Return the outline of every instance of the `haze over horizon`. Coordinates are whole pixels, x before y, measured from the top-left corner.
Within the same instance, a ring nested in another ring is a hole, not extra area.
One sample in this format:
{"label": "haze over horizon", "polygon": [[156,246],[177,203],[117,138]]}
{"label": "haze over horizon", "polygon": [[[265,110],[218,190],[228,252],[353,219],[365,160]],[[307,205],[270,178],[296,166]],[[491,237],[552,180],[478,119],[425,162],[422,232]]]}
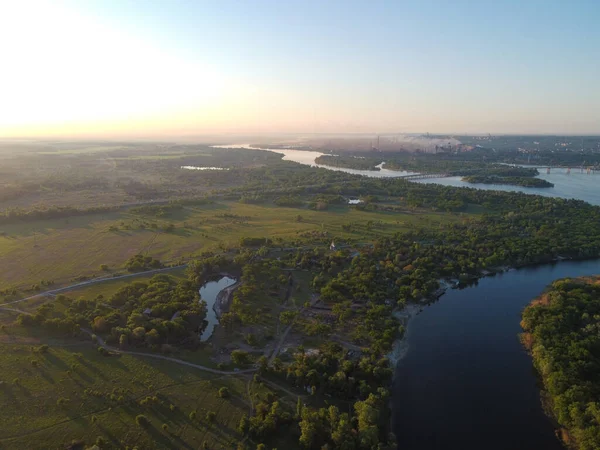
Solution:
{"label": "haze over horizon", "polygon": [[597,85],[600,63],[600,2],[592,0],[564,1],[448,2],[440,0],[421,2],[245,2],[123,1],[27,0],[0,4],[0,49],[4,63],[0,79],[0,137],[148,137],[163,138],[221,133],[398,133],[402,132],[522,134],[600,134],[600,90]]}

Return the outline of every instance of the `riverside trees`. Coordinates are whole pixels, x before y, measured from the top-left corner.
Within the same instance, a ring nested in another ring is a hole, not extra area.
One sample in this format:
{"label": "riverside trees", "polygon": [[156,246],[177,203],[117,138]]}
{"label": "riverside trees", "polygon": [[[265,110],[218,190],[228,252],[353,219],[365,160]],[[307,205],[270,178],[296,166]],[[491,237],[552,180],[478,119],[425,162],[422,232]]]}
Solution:
{"label": "riverside trees", "polygon": [[590,450],[600,448],[600,289],[597,278],[592,280],[563,280],[555,281],[547,292],[525,309],[521,324],[525,332],[521,338],[531,352],[535,366],[542,378],[545,391],[548,393],[548,407],[560,425],[567,429],[568,433],[563,434],[569,444],[583,450]]}

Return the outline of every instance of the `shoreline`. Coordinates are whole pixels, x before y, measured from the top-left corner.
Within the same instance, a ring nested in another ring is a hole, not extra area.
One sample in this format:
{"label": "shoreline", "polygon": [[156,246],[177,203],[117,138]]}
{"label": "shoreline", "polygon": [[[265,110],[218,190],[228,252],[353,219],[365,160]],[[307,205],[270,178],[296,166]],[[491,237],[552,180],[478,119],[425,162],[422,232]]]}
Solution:
{"label": "shoreline", "polygon": [[396,376],[396,369],[398,364],[406,355],[409,349],[409,345],[407,337],[411,320],[415,315],[422,311],[424,305],[416,303],[406,304],[405,309],[393,311],[393,316],[399,320],[404,328],[404,332],[402,337],[394,341],[391,351],[387,355],[388,358],[393,366],[394,370],[393,380]]}
{"label": "shoreline", "polygon": [[[411,319],[423,309],[430,302],[439,300],[445,293],[449,289],[453,289],[457,287],[462,283],[457,279],[442,279],[438,280],[440,287],[434,292],[430,298],[423,298],[419,302],[407,304],[404,309],[392,311],[392,315],[400,320],[405,329],[402,337],[394,341],[391,351],[386,355],[393,365],[394,371],[393,381],[396,377],[396,369],[398,364],[407,354],[409,347],[407,340],[407,336]],[[505,265],[490,269],[485,270],[481,270],[479,274],[469,277],[466,281],[470,283],[486,277],[493,276],[515,270],[542,265],[553,264],[563,261],[581,261],[598,258],[598,256],[582,257],[562,256],[560,255],[546,262],[541,262],[519,265]]]}
{"label": "shoreline", "polygon": [[[230,306],[231,301],[233,297],[233,292],[241,285],[241,281],[237,280],[233,275],[228,274],[224,276],[227,276],[231,278],[236,279],[235,283],[221,290],[217,295],[214,302],[213,307],[213,311],[215,312],[217,319],[220,319],[223,313],[227,312]],[[214,326],[218,326],[218,324]]]}

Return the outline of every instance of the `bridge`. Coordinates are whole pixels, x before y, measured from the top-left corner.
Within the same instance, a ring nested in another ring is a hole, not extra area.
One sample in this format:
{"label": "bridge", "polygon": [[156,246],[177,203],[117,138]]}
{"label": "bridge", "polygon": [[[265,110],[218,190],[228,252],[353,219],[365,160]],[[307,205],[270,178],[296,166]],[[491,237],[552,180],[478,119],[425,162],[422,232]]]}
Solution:
{"label": "bridge", "polygon": [[[598,170],[596,166],[587,166],[587,167],[582,165],[580,168],[580,172],[583,173],[591,174],[595,174]],[[554,167],[547,167],[546,170],[546,174],[550,174],[552,168],[565,168],[565,167],[558,166]],[[567,171],[566,169],[566,174],[569,175],[571,174],[571,167],[566,167]]]}
{"label": "bridge", "polygon": [[425,174],[415,174],[399,177],[406,180],[414,180],[432,178],[439,178],[448,177],[449,175],[445,173],[429,173]]}

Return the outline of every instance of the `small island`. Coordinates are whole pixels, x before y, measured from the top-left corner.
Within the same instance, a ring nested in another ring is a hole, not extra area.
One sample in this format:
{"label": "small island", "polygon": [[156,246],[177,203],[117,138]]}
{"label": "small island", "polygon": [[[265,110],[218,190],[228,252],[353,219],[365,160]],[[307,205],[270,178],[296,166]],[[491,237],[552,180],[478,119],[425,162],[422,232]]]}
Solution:
{"label": "small island", "polygon": [[537,178],[513,176],[504,177],[493,175],[472,175],[461,178],[464,181],[473,184],[493,184],[512,185],[531,188],[549,188],[554,187],[554,184],[545,180]]}
{"label": "small island", "polygon": [[600,277],[596,277],[558,280],[552,283],[545,293],[535,300],[524,310],[521,325],[524,331],[521,337],[522,343],[532,355],[534,365],[543,383],[542,402],[547,413],[552,416],[561,427],[559,435],[568,448],[589,449],[600,448],[600,432],[598,424],[600,417],[600,405],[598,401],[600,389],[600,367],[598,363],[598,350],[600,346]]}

